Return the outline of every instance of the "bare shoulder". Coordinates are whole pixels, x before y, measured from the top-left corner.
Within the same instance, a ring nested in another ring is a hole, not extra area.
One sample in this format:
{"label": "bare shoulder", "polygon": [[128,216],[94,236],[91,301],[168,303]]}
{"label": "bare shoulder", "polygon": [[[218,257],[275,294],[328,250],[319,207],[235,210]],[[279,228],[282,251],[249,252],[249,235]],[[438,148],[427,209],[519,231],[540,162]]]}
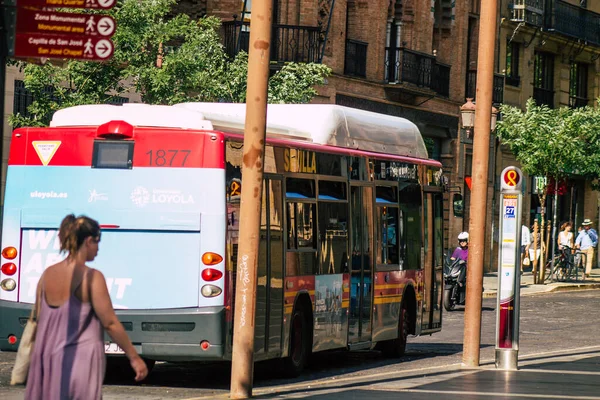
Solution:
{"label": "bare shoulder", "polygon": [[105,281],[105,277],[103,273],[100,271],[96,269],[89,267],[85,267],[88,269],[87,273],[89,277],[90,277],[92,282],[100,281],[103,282]]}

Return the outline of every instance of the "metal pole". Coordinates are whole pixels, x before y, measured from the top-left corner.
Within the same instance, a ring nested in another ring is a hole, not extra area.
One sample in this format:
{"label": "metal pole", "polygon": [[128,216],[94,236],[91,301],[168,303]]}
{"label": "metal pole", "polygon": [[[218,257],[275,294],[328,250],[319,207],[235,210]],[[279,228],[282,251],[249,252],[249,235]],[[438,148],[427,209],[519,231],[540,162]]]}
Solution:
{"label": "metal pole", "polygon": [[244,399],[252,396],[253,376],[253,362],[257,258],[258,252],[263,178],[264,153],[266,130],[267,96],[270,57],[272,14],[272,0],[254,0],[252,7],[248,69],[242,176],[239,243],[237,265],[232,366],[230,399]]}
{"label": "metal pole", "polygon": [[495,364],[497,369],[510,370],[518,370],[520,283],[521,279],[520,268],[520,254],[522,203],[522,195],[521,191],[523,179],[520,169],[511,166],[504,169],[501,174],[499,226],[498,277],[495,356]]}
{"label": "metal pole", "polygon": [[[551,269],[550,273],[553,274],[555,265],[555,259],[554,255],[556,252],[557,230],[557,223],[558,223],[557,219],[558,197],[558,180],[559,179],[555,178],[555,188],[553,210],[553,222],[552,235],[550,239],[552,241],[551,252]],[[554,280],[555,277],[551,276],[551,280]]]}
{"label": "metal pole", "polygon": [[481,315],[483,280],[483,266],[485,246],[485,230],[487,210],[487,187],[493,82],[493,72],[497,7],[497,0],[488,0],[481,3],[478,53],[476,94],[477,104],[475,116],[473,154],[473,171],[469,229],[470,240],[469,247],[466,302],[464,322],[463,365],[470,367],[479,366],[480,354],[481,322]]}

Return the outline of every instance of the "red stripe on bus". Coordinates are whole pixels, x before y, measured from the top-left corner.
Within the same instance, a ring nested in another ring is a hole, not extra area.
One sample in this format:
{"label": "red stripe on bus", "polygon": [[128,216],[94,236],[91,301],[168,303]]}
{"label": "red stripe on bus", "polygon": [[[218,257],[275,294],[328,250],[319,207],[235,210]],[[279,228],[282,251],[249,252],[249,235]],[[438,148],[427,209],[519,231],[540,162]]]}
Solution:
{"label": "red stripe on bus", "polygon": [[297,292],[301,290],[315,290],[315,276],[297,276],[295,277],[289,277],[285,279],[284,292],[288,293],[293,292]]}
{"label": "red stripe on bus", "polygon": [[[414,164],[418,164],[438,167],[442,167],[442,164],[438,161],[430,159],[424,159],[380,153],[359,150],[348,148],[344,148],[327,145],[317,144],[306,142],[267,138],[266,143],[276,146],[288,147],[292,146],[294,148],[305,149],[313,151],[344,155],[367,157],[375,157],[380,159],[404,162]],[[231,133],[224,133],[225,139],[233,139],[243,141],[243,135]]]}
{"label": "red stripe on bus", "polygon": [[[135,127],[133,137],[135,143],[133,161],[133,167],[214,168],[225,169],[224,139],[222,133],[207,131]],[[55,152],[47,162],[48,166],[92,166],[93,144],[95,140],[103,140],[97,136],[97,127],[74,127],[64,128],[22,128],[14,131],[11,144],[8,165],[24,165],[39,166],[44,165],[34,146],[33,142],[60,142]]]}

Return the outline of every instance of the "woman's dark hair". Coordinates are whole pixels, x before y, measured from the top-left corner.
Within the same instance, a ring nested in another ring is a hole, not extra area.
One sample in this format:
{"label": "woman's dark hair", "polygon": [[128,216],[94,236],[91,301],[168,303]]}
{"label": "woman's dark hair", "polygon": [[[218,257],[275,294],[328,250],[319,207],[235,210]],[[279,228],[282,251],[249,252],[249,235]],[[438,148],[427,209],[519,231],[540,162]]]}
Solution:
{"label": "woman's dark hair", "polygon": [[62,220],[59,231],[60,247],[60,253],[67,252],[71,255],[75,255],[87,237],[100,238],[100,227],[97,221],[82,215],[76,218],[74,214],[69,214]]}

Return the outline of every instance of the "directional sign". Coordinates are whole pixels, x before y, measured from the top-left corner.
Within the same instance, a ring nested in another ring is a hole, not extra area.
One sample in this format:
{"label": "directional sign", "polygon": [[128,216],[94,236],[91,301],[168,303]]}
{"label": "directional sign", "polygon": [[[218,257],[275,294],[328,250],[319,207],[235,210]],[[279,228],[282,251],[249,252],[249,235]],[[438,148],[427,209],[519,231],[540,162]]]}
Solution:
{"label": "directional sign", "polygon": [[26,34],[18,33],[15,40],[14,58],[40,57],[51,58],[70,58],[86,60],[105,60],[111,57],[114,51],[112,40],[95,37],[67,35]]}
{"label": "directional sign", "polygon": [[97,9],[109,9],[115,6],[117,0],[5,0],[4,4],[8,6],[29,7],[41,7],[64,8],[74,8]]}
{"label": "directional sign", "polygon": [[62,13],[58,12],[49,12],[18,8],[17,13],[16,33],[37,33],[60,34],[58,35],[69,34],[110,37],[115,33],[116,24],[113,18],[109,16],[94,14]]}

